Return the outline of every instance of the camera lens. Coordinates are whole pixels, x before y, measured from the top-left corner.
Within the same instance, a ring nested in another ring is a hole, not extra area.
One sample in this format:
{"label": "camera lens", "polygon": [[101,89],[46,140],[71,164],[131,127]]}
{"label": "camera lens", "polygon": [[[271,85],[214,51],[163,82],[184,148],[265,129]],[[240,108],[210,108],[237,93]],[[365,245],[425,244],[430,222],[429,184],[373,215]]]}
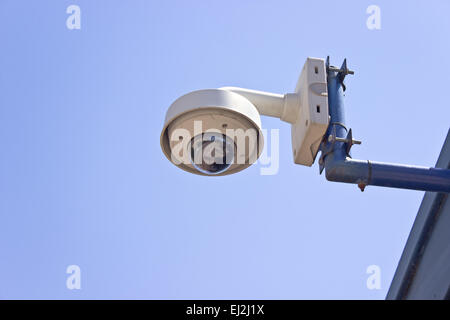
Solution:
{"label": "camera lens", "polygon": [[198,171],[209,175],[213,175],[221,173],[227,170],[232,164],[234,160],[234,150],[235,148],[233,140],[221,133],[203,133],[192,138],[190,145],[191,162]]}

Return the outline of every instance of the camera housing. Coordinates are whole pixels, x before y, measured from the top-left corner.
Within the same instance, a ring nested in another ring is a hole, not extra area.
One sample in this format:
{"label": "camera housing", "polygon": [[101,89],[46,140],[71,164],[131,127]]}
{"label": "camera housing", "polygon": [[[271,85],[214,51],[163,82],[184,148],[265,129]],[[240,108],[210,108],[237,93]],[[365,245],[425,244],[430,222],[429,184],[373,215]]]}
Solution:
{"label": "camera housing", "polygon": [[[200,175],[213,175],[218,176],[232,174],[247,168],[259,157],[263,149],[264,139],[261,129],[261,122],[259,113],[255,106],[245,98],[233,92],[221,89],[207,89],[192,92],[180,97],[169,107],[160,139],[162,150],[169,160],[183,170]],[[220,172],[209,172],[205,170],[198,170],[202,163],[195,164],[192,160],[197,156],[192,155],[191,149],[197,137],[197,141],[200,135],[201,142],[208,142],[208,137],[215,136],[223,137],[224,142],[232,141],[233,149],[233,156],[226,170],[217,170]]]}

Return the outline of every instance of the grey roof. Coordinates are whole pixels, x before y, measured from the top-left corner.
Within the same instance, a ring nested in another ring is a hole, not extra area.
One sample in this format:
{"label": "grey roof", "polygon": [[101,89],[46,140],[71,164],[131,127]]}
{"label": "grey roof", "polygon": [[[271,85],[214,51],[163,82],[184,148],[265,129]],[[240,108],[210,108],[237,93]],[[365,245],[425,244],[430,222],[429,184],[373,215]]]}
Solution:
{"label": "grey roof", "polygon": [[[387,295],[386,299],[450,299],[450,207],[449,194],[428,192],[424,196],[414,223],[403,252]],[[436,165],[440,168],[450,168],[450,129]]]}

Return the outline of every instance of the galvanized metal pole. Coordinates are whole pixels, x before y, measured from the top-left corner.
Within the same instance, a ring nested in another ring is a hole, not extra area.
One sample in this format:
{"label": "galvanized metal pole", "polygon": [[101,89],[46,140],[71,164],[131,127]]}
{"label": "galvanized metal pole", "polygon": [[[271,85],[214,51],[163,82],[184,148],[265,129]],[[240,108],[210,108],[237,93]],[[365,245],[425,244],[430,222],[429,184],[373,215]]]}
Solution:
{"label": "galvanized metal pole", "polygon": [[347,67],[345,59],[341,68],[331,67],[327,59],[328,87],[328,95],[330,122],[328,130],[320,148],[322,154],[319,162],[321,173],[324,168],[327,180],[331,181],[357,184],[362,191],[368,185],[427,191],[450,193],[450,169],[445,169],[386,163],[352,159],[350,155],[350,148],[359,141],[353,140],[352,133],[345,125],[343,94],[345,88],[343,81],[347,74],[354,74]]}

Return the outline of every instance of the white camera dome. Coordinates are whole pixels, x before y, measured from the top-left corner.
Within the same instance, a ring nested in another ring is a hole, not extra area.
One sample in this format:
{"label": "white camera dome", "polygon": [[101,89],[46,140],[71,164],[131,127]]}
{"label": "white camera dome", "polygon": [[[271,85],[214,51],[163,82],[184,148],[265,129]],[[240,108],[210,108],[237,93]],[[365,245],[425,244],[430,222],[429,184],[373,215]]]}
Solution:
{"label": "white camera dome", "polygon": [[170,161],[182,169],[195,174],[220,176],[235,173],[246,168],[256,161],[262,152],[264,140],[261,130],[261,122],[258,110],[250,101],[241,95],[230,91],[219,89],[207,89],[191,92],[177,99],[169,108],[166,114],[165,122],[160,139],[163,152]]}

